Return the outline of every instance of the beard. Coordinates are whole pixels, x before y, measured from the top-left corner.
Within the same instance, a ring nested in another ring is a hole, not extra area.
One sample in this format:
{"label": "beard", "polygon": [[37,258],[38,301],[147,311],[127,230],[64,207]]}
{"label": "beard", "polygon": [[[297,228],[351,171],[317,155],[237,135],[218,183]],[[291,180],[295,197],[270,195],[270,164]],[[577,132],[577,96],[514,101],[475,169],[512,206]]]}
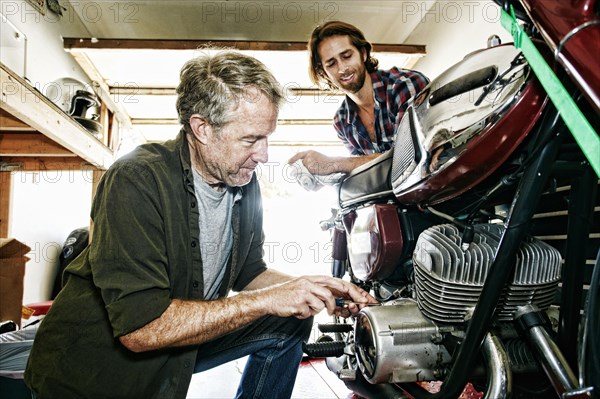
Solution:
{"label": "beard", "polygon": [[363,86],[366,79],[366,70],[363,64],[355,73],[355,78],[352,82],[346,83],[339,81],[338,82],[341,88],[345,91],[352,93],[357,93]]}
{"label": "beard", "polygon": [[253,176],[255,172],[255,168],[251,167],[241,167],[236,170],[228,174],[224,180],[226,180],[226,185],[233,187],[239,187],[243,186],[247,184],[251,181]]}
{"label": "beard", "polygon": [[229,187],[240,187],[246,185],[251,181],[256,169],[256,165],[247,163],[241,164],[232,162],[229,156],[218,157],[204,159],[204,173],[219,183]]}
{"label": "beard", "polygon": [[[240,187],[246,185],[251,181],[256,169],[256,165],[251,162],[245,162],[244,164],[232,163],[229,155],[224,156],[210,157],[211,158],[204,157],[202,162],[203,168],[201,175],[211,177],[210,181],[219,183],[229,187]],[[195,156],[200,157],[199,150]]]}

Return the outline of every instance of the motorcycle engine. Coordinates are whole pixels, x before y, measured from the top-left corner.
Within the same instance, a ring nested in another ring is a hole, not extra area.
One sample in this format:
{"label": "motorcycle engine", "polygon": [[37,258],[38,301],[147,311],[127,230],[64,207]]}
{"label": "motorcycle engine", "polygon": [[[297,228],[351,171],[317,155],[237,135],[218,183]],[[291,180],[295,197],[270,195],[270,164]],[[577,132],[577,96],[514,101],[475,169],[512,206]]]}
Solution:
{"label": "motorcycle engine", "polygon": [[[483,284],[493,262],[503,229],[501,225],[483,224],[474,226],[474,236],[471,243],[462,243],[462,235],[457,227],[447,224],[431,227],[420,234],[413,256],[415,275],[415,298],[398,300],[376,307],[364,308],[358,315],[355,326],[355,349],[358,366],[367,380],[372,383],[430,381],[442,377],[451,355],[441,342],[445,333],[460,334],[464,329],[464,325],[482,292]],[[514,274],[500,299],[495,317],[499,322],[511,322],[517,307],[531,304],[544,311],[551,305],[561,274],[561,257],[558,250],[535,238],[531,237],[523,242],[517,256]]]}

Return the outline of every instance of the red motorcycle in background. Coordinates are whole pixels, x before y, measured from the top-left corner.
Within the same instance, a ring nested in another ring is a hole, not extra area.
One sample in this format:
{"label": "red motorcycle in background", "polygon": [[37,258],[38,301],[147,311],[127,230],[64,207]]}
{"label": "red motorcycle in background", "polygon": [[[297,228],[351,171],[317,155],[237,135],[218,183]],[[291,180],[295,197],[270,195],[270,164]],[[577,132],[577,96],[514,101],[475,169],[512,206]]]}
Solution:
{"label": "red motorcycle in background", "polygon": [[[589,398],[600,393],[600,223],[597,175],[545,91],[522,51],[511,44],[493,46],[470,54],[430,83],[413,101],[398,127],[395,148],[349,174],[339,184],[339,208],[322,227],[332,230],[334,277],[348,276],[379,299],[382,305],[367,307],[351,319],[318,326],[324,335],[304,348],[308,355],[327,358],[328,368],[361,396],[376,398],[457,398],[469,383],[490,398]],[[514,6],[514,14],[596,132],[600,131],[600,0],[535,0],[495,1],[506,10]],[[432,382],[438,382],[438,392],[431,393]]]}

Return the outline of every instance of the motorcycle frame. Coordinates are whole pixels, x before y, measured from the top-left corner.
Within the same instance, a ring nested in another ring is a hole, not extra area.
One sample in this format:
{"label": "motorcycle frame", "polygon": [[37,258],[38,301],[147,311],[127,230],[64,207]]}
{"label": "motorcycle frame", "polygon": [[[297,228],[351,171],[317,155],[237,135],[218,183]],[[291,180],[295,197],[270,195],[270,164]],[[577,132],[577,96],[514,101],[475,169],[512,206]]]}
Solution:
{"label": "motorcycle frame", "polygon": [[[548,104],[534,135],[537,139],[537,143],[543,145],[539,155],[524,171],[521,177],[504,226],[504,231],[492,265],[482,290],[485,294],[480,296],[467,329],[465,337],[453,357],[452,366],[438,393],[431,394],[416,384],[408,383],[397,384],[401,389],[417,399],[425,398],[430,399],[458,397],[467,383],[470,372],[475,364],[486,334],[490,330],[493,316],[503,289],[513,272],[516,254],[522,240],[529,234],[535,210],[551,176],[556,173],[575,175],[573,190],[570,197],[571,203],[569,213],[568,234],[574,234],[568,239],[563,280],[563,291],[569,295],[562,295],[558,341],[572,368],[576,370],[578,328],[580,319],[579,312],[581,306],[583,291],[583,267],[585,263],[585,250],[591,225],[591,217],[595,195],[595,175],[588,164],[564,162],[557,162],[557,156],[565,134],[569,134],[558,113],[552,105]],[[590,195],[589,188],[594,186],[594,192]]]}
{"label": "motorcycle frame", "polygon": [[[459,397],[479,360],[479,356],[484,350],[486,336],[493,330],[493,316],[503,291],[514,271],[516,254],[522,241],[530,234],[534,215],[541,198],[547,191],[553,178],[568,179],[571,186],[568,202],[567,237],[564,250],[564,264],[562,274],[562,291],[557,332],[553,334],[558,354],[564,362],[555,366],[553,370],[545,370],[556,392],[563,397],[589,397],[592,387],[576,386],[594,382],[584,381],[582,355],[586,348],[581,345],[579,328],[582,321],[581,312],[584,295],[586,256],[591,245],[589,235],[591,230],[598,185],[597,177],[590,165],[586,162],[564,160],[560,159],[561,146],[570,134],[555,107],[549,101],[544,107],[542,115],[529,135],[536,149],[529,154],[530,162],[523,168],[504,226],[504,230],[480,297],[468,323],[465,335],[453,354],[450,369],[438,393],[430,393],[416,383],[379,384],[372,387],[386,391],[386,397],[401,391],[416,399],[449,398]],[[580,372],[579,381],[560,381],[571,369]],[[571,83],[571,92],[577,95],[576,100],[583,100],[581,85],[576,91]],[[541,352],[540,363],[550,363],[551,354]],[[569,86],[569,80],[563,71],[562,81]],[[559,71],[566,69],[564,63],[558,62],[561,67]],[[589,0],[577,0],[582,4]],[[566,366],[566,373],[561,369]]]}

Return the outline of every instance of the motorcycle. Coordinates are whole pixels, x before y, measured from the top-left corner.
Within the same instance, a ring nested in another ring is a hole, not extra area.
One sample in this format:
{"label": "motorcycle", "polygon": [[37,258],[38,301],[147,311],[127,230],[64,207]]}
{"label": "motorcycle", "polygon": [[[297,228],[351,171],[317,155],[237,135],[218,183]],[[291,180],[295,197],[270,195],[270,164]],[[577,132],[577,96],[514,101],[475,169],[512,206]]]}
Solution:
{"label": "motorcycle", "polygon": [[[589,398],[600,393],[600,276],[597,201],[598,178],[520,49],[510,44],[499,44],[472,53],[431,82],[411,103],[399,125],[394,148],[348,174],[337,184],[339,206],[321,228],[331,230],[333,253],[332,276],[349,279],[372,293],[382,304],[363,308],[357,316],[319,325],[323,336],[303,348],[309,356],[326,358],[327,367],[359,395],[370,398],[457,398],[469,383],[488,398],[535,397]],[[600,1],[574,0],[567,5],[544,0],[524,0],[520,3],[496,0],[505,9],[512,5],[516,16],[597,132],[600,125],[600,69],[596,52],[582,47],[600,44]]]}

